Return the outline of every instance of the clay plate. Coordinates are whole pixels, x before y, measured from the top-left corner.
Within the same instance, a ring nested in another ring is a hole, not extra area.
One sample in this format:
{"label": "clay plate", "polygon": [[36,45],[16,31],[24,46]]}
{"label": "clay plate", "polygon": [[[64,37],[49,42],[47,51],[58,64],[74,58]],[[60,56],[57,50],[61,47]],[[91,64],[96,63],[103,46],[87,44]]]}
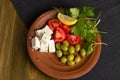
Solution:
{"label": "clay plate", "polygon": [[[83,59],[82,60],[80,63],[78,63],[71,67],[72,66],[68,66],[63,64],[59,61],[58,60],[55,54],[53,53],[42,53],[36,50],[32,49],[31,44],[31,38],[35,36],[35,30],[42,28],[47,23],[48,19],[49,19],[55,16],[57,12],[55,10],[51,10],[46,12],[45,13],[38,17],[32,25],[28,32],[27,39],[27,47],[29,55],[32,61],[37,68],[41,71],[49,76],[59,79],[71,79],[80,77],[86,74],[87,73],[94,67],[98,60],[100,55],[101,49],[101,45],[97,45],[94,50],[91,56]],[[95,40],[97,42],[101,42],[101,39],[100,35],[98,35]]]}

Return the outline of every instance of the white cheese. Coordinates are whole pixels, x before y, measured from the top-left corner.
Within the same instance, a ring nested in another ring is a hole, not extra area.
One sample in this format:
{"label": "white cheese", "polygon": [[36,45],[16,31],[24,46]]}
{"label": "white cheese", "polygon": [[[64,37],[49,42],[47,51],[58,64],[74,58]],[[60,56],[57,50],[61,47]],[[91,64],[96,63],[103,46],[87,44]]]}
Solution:
{"label": "white cheese", "polygon": [[55,52],[55,44],[54,40],[49,40],[49,52]]}
{"label": "white cheese", "polygon": [[34,37],[34,39],[33,37],[31,41],[32,45],[32,48],[36,50],[40,48],[40,42],[38,37]]}
{"label": "white cheese", "polygon": [[51,39],[53,32],[49,27],[47,24],[44,28],[40,29],[35,31],[36,36],[34,38],[33,37],[31,41],[32,45],[32,48],[36,50],[38,50],[38,48],[40,52],[55,52],[55,44],[54,40],[51,40]]}
{"label": "white cheese", "polygon": [[53,32],[49,27],[47,24],[43,29],[44,32],[51,35],[52,33],[53,35]]}
{"label": "white cheese", "polygon": [[46,33],[44,33],[41,39],[42,40],[50,40],[51,39],[51,35]]}
{"label": "white cheese", "polygon": [[48,42],[50,41],[46,40],[41,40],[41,44],[40,47],[41,45],[40,52],[48,52]]}
{"label": "white cheese", "polygon": [[41,40],[42,37],[44,33],[45,32],[41,29],[42,30],[36,30],[35,32],[37,37]]}

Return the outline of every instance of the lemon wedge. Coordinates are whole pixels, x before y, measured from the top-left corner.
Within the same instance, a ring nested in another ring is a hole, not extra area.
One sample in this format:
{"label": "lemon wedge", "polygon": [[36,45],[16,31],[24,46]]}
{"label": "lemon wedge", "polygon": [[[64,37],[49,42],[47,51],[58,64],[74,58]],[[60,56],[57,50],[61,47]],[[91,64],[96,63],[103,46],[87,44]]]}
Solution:
{"label": "lemon wedge", "polygon": [[58,13],[57,17],[63,24],[68,25],[72,25],[76,23],[77,21],[77,19],[71,17],[63,14],[62,13]]}

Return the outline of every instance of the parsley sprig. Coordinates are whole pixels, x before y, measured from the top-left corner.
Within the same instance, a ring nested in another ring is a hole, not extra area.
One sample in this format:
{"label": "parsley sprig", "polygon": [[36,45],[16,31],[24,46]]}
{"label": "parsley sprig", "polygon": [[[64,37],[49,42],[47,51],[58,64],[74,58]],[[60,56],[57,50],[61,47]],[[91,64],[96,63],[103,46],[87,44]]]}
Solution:
{"label": "parsley sprig", "polygon": [[98,31],[97,28],[93,27],[96,26],[97,22],[97,18],[95,18],[95,15],[93,9],[94,11],[94,8],[89,6],[84,6],[82,10],[80,12],[79,10],[79,15],[77,19],[78,19],[78,22],[74,25],[73,25],[72,29],[72,33],[76,35],[81,35],[83,39],[87,41],[88,42],[92,42],[93,40],[96,36]]}
{"label": "parsley sprig", "polygon": [[[94,48],[94,45],[97,44],[94,40],[97,35],[98,32],[101,33],[105,33],[107,32],[98,31],[99,30],[95,27],[100,23],[101,10],[97,16],[96,16],[94,12],[94,7],[89,6],[85,6],[82,8],[75,8],[77,7],[68,9],[63,9],[59,10],[57,7],[56,10],[58,12],[60,12],[64,14],[72,17],[77,19],[78,20],[76,24],[72,25],[72,29],[71,33],[75,35],[79,35],[83,38],[82,39],[86,41],[85,46],[85,48],[87,52],[87,56],[89,56],[92,52]],[[98,43],[101,44],[103,43]]]}

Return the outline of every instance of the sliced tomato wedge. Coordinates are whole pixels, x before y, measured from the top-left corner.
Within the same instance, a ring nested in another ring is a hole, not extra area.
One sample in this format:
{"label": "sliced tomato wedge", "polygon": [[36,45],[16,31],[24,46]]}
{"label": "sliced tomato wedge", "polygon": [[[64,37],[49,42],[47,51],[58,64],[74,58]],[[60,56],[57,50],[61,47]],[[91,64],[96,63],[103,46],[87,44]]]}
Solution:
{"label": "sliced tomato wedge", "polygon": [[70,33],[71,29],[71,26],[65,25],[63,25],[61,26],[63,30],[67,33]]}
{"label": "sliced tomato wedge", "polygon": [[66,37],[69,43],[69,44],[74,45],[78,44],[80,41],[81,37],[79,36],[67,34],[67,37]]}
{"label": "sliced tomato wedge", "polygon": [[60,21],[55,18],[53,18],[48,21],[48,25],[52,31],[56,30],[54,29],[61,26],[62,24]]}
{"label": "sliced tomato wedge", "polygon": [[65,32],[63,32],[65,31],[60,28],[61,27],[57,27],[54,34],[54,41],[57,42],[61,42],[65,40],[66,36]]}

